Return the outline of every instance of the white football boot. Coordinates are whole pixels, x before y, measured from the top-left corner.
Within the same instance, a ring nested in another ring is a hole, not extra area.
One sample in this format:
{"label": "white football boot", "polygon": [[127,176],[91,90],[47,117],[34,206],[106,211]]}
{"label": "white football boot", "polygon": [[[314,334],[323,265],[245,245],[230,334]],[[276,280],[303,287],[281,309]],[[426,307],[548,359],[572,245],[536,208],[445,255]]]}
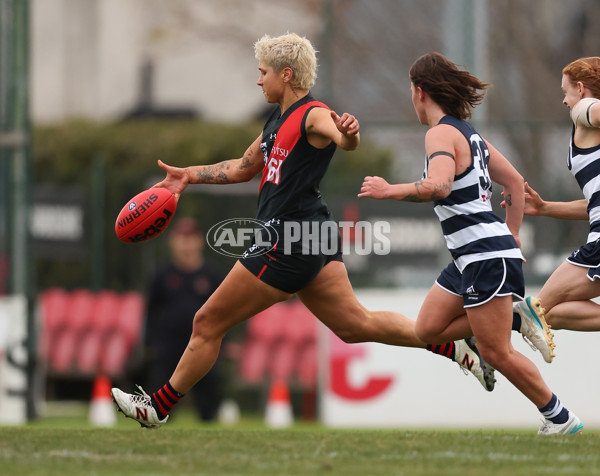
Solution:
{"label": "white football boot", "polygon": [[550,363],[555,356],[554,351],[555,345],[553,341],[553,335],[550,330],[550,326],[546,323],[544,310],[541,306],[541,300],[537,298],[528,297],[524,300],[514,304],[513,310],[521,316],[521,322],[520,333],[533,350],[539,350],[546,362]]}
{"label": "white football boot", "polygon": [[565,434],[564,435],[580,433],[583,428],[583,424],[576,415],[569,411],[569,419],[565,423],[559,424],[554,423],[549,420],[545,420],[537,433],[540,435]]}
{"label": "white football boot", "polygon": [[461,367],[466,375],[470,371],[479,381],[486,390],[491,392],[494,388],[495,383],[494,370],[486,361],[482,359],[476,345],[476,341],[474,337],[457,341],[455,341],[455,355],[454,359]]}
{"label": "white football boot", "polygon": [[168,414],[163,420],[159,419],[157,412],[151,403],[151,398],[141,387],[136,385],[136,386],[141,393],[135,394],[129,394],[124,392],[117,388],[112,388],[111,392],[113,399],[119,411],[123,413],[126,417],[133,419],[139,422],[142,427],[153,429],[159,428],[168,420]]}

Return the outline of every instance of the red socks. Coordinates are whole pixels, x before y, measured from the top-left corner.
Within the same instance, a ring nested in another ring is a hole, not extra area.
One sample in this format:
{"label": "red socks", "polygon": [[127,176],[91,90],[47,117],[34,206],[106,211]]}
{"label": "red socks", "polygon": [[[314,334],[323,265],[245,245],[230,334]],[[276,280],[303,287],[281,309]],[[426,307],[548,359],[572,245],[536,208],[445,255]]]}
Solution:
{"label": "red socks", "polygon": [[163,420],[166,417],[175,404],[184,396],[178,392],[167,382],[164,386],[152,394],[152,399],[153,405]]}

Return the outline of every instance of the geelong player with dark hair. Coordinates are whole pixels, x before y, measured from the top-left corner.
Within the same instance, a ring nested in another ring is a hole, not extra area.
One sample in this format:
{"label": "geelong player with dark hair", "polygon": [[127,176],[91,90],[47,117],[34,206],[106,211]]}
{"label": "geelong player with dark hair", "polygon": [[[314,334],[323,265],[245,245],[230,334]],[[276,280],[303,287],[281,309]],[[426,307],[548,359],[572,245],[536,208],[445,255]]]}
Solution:
{"label": "geelong player with dark hair", "polygon": [[[359,197],[420,202],[432,201],[453,260],[442,272],[426,297],[417,319],[416,330],[418,336],[426,342],[443,342],[474,333],[482,357],[501,373],[537,407],[545,419],[539,434],[568,434],[580,432],[583,426],[578,418],[566,409],[546,385],[535,365],[511,346],[510,337],[517,316],[513,316],[513,299],[523,299],[524,289],[519,234],[524,205],[523,178],[502,154],[478,134],[468,122],[473,107],[482,101],[487,84],[457,66],[439,53],[430,53],[419,58],[412,66],[409,72],[413,104],[420,122],[430,127],[425,136],[426,159],[424,177],[415,183],[391,184],[379,177],[365,177]],[[491,206],[492,180],[503,186],[506,205],[506,222],[493,212]],[[544,325],[542,316],[530,327],[537,330],[537,343],[544,342]],[[551,346],[548,340],[546,350]]]}
{"label": "geelong player with dark hair", "polygon": [[[189,184],[226,184],[248,181],[262,172],[258,203],[258,219],[280,235],[276,248],[260,254],[258,240],[233,267],[219,287],[193,317],[193,331],[187,347],[170,379],[152,394],[131,395],[115,388],[111,393],[120,411],[147,427],[160,427],[167,419],[169,410],[208,372],[217,358],[223,337],[228,330],[274,304],[288,299],[295,293],[311,312],[345,342],[353,343],[371,341],[400,346],[427,348],[415,333],[415,321],[395,312],[372,312],[364,308],[354,295],[341,254],[339,231],[323,238],[316,250],[304,247],[312,233],[292,241],[286,234],[294,224],[308,224],[319,229],[321,224],[334,221],[319,189],[319,184],[337,147],[347,150],[355,150],[360,143],[359,124],[355,117],[347,113],[339,115],[311,96],[310,90],[315,81],[317,67],[315,50],[309,41],[293,33],[277,37],[264,36],[255,45],[259,74],[258,82],[268,103],[277,105],[261,133],[241,158],[211,165],[177,168],[158,162],[168,175],[157,186],[166,188],[179,197]],[[428,349],[466,366],[490,392],[494,385],[494,370],[480,359],[475,342],[462,340],[429,347]],[[304,225],[296,228],[304,232]]]}

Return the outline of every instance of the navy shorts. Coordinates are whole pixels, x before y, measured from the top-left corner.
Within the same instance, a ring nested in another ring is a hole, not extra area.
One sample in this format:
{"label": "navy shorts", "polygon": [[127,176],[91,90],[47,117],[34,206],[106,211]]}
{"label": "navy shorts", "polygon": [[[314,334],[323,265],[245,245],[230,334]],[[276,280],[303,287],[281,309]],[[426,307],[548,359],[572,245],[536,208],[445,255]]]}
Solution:
{"label": "navy shorts", "polygon": [[496,258],[488,260],[477,261],[467,265],[462,274],[452,261],[441,273],[436,281],[437,285],[451,294],[462,296],[465,308],[477,306],[487,302],[496,296],[512,295],[516,300],[523,300],[525,293],[524,277],[522,270],[522,260],[515,258]]}
{"label": "navy shorts", "polygon": [[587,276],[592,282],[596,279],[600,279],[600,240],[593,242],[587,243],[571,254],[566,260],[568,262],[574,265],[589,268]]}

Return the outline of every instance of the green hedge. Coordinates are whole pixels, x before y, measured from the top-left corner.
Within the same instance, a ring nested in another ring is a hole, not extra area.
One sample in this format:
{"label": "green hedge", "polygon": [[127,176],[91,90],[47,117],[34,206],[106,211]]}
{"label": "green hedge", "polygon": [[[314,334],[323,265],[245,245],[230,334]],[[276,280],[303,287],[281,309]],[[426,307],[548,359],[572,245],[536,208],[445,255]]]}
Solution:
{"label": "green hedge", "polygon": [[[260,134],[262,123],[251,123],[234,125],[191,121],[140,120],[117,123],[100,123],[85,121],[74,121],[56,125],[38,125],[33,131],[34,184],[77,185],[85,189],[87,194],[88,253],[84,259],[37,259],[35,264],[37,289],[43,289],[53,285],[69,288],[92,287],[93,282],[114,290],[145,289],[147,276],[153,269],[157,261],[167,256],[163,236],[141,245],[129,245],[119,242],[114,233],[114,222],[119,211],[129,198],[165,175],[156,163],[158,158],[171,165],[182,166],[212,163],[241,156],[248,146]],[[324,196],[341,195],[356,196],[363,177],[370,174],[388,174],[392,157],[389,151],[379,149],[364,141],[355,152],[338,151],[322,184]],[[216,220],[220,216],[254,216],[256,198],[196,195],[187,191],[179,202],[177,214]],[[92,215],[92,190],[101,190],[104,197],[101,216]],[[100,245],[92,245],[93,225],[102,220],[104,230]],[[94,268],[93,253],[102,253],[103,269]]]}

